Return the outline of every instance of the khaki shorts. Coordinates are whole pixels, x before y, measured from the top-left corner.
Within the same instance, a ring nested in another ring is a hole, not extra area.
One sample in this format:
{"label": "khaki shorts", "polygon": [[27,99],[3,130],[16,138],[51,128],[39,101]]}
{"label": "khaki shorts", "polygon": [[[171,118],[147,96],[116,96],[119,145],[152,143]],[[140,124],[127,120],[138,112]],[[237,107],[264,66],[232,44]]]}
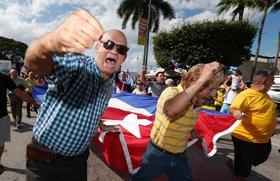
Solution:
{"label": "khaki shorts", "polygon": [[0,118],[0,146],[4,145],[5,142],[10,141],[10,118],[7,114],[7,116]]}

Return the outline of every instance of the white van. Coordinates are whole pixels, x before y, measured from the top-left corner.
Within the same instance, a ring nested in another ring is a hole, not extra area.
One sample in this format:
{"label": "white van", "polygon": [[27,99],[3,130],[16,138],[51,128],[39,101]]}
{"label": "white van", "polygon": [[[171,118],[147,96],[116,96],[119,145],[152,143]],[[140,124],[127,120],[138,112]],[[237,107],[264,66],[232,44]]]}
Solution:
{"label": "white van", "polygon": [[278,106],[280,106],[280,75],[275,75],[274,78],[274,82],[275,82],[272,86],[271,88],[267,93]]}

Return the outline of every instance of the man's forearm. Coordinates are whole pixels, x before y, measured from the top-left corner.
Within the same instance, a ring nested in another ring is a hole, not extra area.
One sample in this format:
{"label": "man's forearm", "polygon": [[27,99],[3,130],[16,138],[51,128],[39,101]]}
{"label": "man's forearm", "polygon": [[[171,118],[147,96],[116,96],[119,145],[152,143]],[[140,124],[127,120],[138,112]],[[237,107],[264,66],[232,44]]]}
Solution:
{"label": "man's forearm", "polygon": [[229,109],[229,113],[233,115],[236,119],[240,119],[239,120],[243,118],[244,114],[243,112],[242,114],[242,111],[237,109],[231,108]]}
{"label": "man's forearm", "polygon": [[27,49],[25,57],[25,63],[28,67],[31,70],[36,74],[42,75],[43,76],[51,74],[53,70],[53,63],[51,59],[52,57],[55,53],[55,51],[53,51],[53,47],[51,45],[51,39],[50,32],[42,37],[32,42],[28,49]]}
{"label": "man's forearm", "polygon": [[181,93],[166,102],[163,109],[165,114],[172,117],[173,116],[183,111],[187,108],[188,105],[190,105],[192,100],[196,94],[201,88],[204,83],[199,81],[190,86]]}
{"label": "man's forearm", "polygon": [[17,97],[18,97],[22,100],[24,101],[32,104],[35,105],[37,104],[32,97],[27,94],[27,92],[20,90],[22,89],[17,88],[12,91]]}

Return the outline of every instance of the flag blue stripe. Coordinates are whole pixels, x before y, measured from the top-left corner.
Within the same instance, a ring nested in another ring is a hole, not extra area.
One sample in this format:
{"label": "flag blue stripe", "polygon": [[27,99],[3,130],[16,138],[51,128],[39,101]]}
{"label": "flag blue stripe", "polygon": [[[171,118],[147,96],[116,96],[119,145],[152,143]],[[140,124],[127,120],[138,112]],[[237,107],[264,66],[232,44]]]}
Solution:
{"label": "flag blue stripe", "polygon": [[143,108],[145,109],[152,114],[155,114],[156,110],[156,106],[158,99],[157,97],[141,95],[137,95],[128,93],[117,93],[119,94],[114,94],[113,93],[112,98],[117,98],[126,103],[136,108]]}

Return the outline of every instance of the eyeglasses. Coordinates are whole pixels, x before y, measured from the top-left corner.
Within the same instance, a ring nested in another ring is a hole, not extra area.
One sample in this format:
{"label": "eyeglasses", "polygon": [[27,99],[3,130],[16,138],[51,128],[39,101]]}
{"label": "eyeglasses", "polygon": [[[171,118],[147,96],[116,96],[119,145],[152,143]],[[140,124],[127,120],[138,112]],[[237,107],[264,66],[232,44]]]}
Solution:
{"label": "eyeglasses", "polygon": [[101,42],[103,43],[103,47],[107,50],[111,50],[115,47],[113,46],[116,46],[117,52],[122,55],[124,55],[128,52],[129,48],[123,45],[117,44],[114,42],[110,40],[106,41],[108,42]]}

